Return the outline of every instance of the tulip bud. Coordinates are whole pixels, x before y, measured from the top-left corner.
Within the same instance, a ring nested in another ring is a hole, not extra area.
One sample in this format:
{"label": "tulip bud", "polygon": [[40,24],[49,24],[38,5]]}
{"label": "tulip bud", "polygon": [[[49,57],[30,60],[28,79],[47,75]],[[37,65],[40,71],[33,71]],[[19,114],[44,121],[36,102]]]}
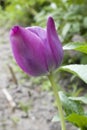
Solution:
{"label": "tulip bud", "polygon": [[12,51],[17,63],[23,71],[30,75],[35,76],[47,75],[50,72],[54,70],[60,66],[63,58],[63,49],[61,43],[59,39],[56,31],[54,22],[52,18],[50,17],[49,16],[47,23],[47,27],[48,28],[44,29],[40,27],[30,27],[24,28],[20,26],[15,26],[11,29],[10,34],[10,38],[12,49]]}

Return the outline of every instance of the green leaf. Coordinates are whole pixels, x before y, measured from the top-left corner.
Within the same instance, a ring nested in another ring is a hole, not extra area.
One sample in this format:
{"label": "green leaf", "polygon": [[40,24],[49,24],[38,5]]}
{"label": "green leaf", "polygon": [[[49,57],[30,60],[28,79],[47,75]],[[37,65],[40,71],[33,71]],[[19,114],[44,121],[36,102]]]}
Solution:
{"label": "green leaf", "polygon": [[87,83],[87,65],[80,65],[74,64],[76,65],[68,65],[60,67],[60,70],[69,72],[73,74],[74,74],[80,78],[86,83]]}
{"label": "green leaf", "polygon": [[62,30],[62,36],[65,37],[69,30],[71,26],[71,24],[70,23],[66,23]]}
{"label": "green leaf", "polygon": [[74,50],[82,52],[86,54],[87,54],[87,43],[83,42],[74,42],[66,44],[63,48],[65,50]]}
{"label": "green leaf", "polygon": [[79,101],[85,104],[87,104],[87,97],[81,96],[83,97],[70,97],[68,98],[75,101]]}
{"label": "green leaf", "polygon": [[83,25],[86,29],[87,27],[87,17],[85,17],[83,21]]}
{"label": "green leaf", "polygon": [[86,130],[87,128],[87,116],[83,115],[80,115],[76,113],[74,113],[70,114],[67,118],[66,116],[66,120],[70,122],[71,123],[72,123],[78,127],[83,128],[85,129],[83,130]]}
{"label": "green leaf", "polygon": [[67,116],[72,113],[83,114],[84,112],[83,108],[82,107],[80,102],[71,100],[70,101],[69,97],[67,97],[64,93],[60,91],[59,93],[60,99],[61,101],[66,114],[66,116]]}

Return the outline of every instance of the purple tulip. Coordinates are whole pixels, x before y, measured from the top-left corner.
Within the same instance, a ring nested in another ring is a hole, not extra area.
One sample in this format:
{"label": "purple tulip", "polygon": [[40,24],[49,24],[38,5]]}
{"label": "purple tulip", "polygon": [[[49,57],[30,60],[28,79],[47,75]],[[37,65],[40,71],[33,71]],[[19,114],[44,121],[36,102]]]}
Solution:
{"label": "purple tulip", "polygon": [[13,54],[15,58],[17,63],[21,68],[23,71],[30,75],[34,76],[38,76],[45,75],[54,70],[60,66],[63,58],[63,49],[60,41],[57,34],[57,30],[56,32],[54,21],[52,17],[49,17],[47,23],[47,27],[48,28],[44,29],[40,27],[30,27],[24,28],[20,26],[15,26],[11,29],[10,34],[10,38]]}

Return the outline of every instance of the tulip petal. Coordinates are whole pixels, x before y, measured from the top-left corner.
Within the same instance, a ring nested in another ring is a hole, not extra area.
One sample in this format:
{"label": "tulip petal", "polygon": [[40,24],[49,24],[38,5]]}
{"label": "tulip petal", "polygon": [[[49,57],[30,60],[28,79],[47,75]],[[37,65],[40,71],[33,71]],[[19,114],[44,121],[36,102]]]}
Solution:
{"label": "tulip petal", "polygon": [[49,45],[52,52],[53,57],[55,66],[55,68],[59,67],[62,61],[63,57],[63,50],[60,40],[59,40],[57,32],[55,28],[54,19],[53,21],[52,17],[50,17],[48,18],[47,27],[47,40],[49,41],[47,41]]}
{"label": "tulip petal", "polygon": [[43,44],[44,48],[43,47],[44,51],[43,49],[44,53],[44,56],[46,60],[45,60],[47,65],[48,71],[53,70],[55,68],[54,59],[52,52],[50,48],[49,44],[47,44],[47,30],[44,29],[40,27],[35,27],[37,26],[33,27],[29,27],[26,29],[28,29],[34,33],[42,40],[43,40]]}
{"label": "tulip petal", "polygon": [[13,52],[14,58],[15,56],[16,61],[18,64],[22,69],[24,71],[28,74],[32,75],[33,76],[39,76],[47,73],[48,72],[46,62],[44,56],[43,47],[43,43],[41,39],[34,33],[30,31],[27,29],[23,28],[19,26],[14,26],[10,33],[10,38]]}
{"label": "tulip petal", "polygon": [[33,27],[29,27],[25,28],[32,32],[36,34],[40,39],[44,41],[46,38],[46,30],[40,27],[34,26]]}

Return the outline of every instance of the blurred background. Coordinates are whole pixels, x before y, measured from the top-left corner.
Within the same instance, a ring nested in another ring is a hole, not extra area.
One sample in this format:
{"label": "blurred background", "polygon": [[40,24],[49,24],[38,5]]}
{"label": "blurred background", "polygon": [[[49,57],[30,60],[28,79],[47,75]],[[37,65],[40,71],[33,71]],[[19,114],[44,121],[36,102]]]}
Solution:
{"label": "blurred background", "polygon": [[[18,129],[25,130],[41,130],[39,129],[46,130],[57,130],[57,127],[61,127],[59,126],[61,125],[57,126],[55,123],[51,123],[51,120],[53,116],[56,112],[54,100],[53,95],[51,91],[51,87],[46,77],[36,78],[30,77],[23,73],[20,69],[16,64],[12,56],[9,39],[9,32],[10,28],[14,25],[20,25],[25,27],[30,26],[40,26],[44,28],[46,27],[46,22],[48,17],[51,16],[54,18],[56,25],[57,30],[61,41],[63,45],[68,44],[66,43],[78,41],[83,42],[87,41],[87,0],[31,0],[0,0],[0,90],[1,88],[0,95],[0,124],[1,130],[20,130]],[[77,77],[74,75],[64,72],[58,72],[60,73],[56,73],[56,81],[59,85],[60,87],[65,89],[66,90],[72,95],[77,95],[82,94],[85,90],[86,84]],[[62,65],[73,64],[87,64],[87,55],[75,52],[76,51],[67,51],[69,52],[65,52],[63,63]],[[7,100],[6,97],[5,93],[3,93],[3,88],[5,88],[8,92],[12,98],[12,100],[16,103],[16,107],[14,111],[11,111],[14,109],[10,107],[12,107]],[[70,130],[74,130],[76,129],[69,126],[68,126]]]}

